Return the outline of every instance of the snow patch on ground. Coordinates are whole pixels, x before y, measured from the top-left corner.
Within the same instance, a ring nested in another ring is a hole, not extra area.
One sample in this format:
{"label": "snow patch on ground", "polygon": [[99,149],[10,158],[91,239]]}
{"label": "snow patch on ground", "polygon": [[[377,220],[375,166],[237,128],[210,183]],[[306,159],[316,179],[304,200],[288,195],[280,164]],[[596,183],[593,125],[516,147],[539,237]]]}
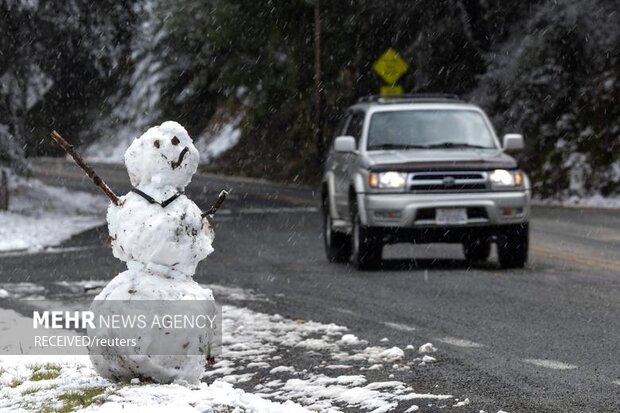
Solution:
{"label": "snow patch on ground", "polygon": [[411,326],[399,323],[389,322],[385,322],[384,325],[385,325],[396,330],[407,332],[412,332],[416,330],[416,328]]}
{"label": "snow patch on ground", "polygon": [[554,360],[536,359],[524,359],[523,361],[527,363],[532,364],[536,366],[550,369],[561,370],[565,370],[576,369],[578,366]]}
{"label": "snow patch on ground", "polygon": [[451,337],[444,337],[442,338],[438,338],[437,340],[443,343],[451,345],[458,347],[467,348],[481,348],[485,346],[482,344],[467,340]]}
{"label": "snow patch on ground", "polygon": [[245,411],[270,413],[309,412],[298,404],[288,401],[281,403],[274,402],[233,387],[233,385],[222,380],[218,380],[209,385],[202,383],[194,388],[177,385],[166,385],[128,386],[121,389],[107,399],[102,407],[92,407],[83,412],[95,411],[116,413],[131,406],[131,412],[204,412],[219,411],[223,412],[232,411]]}
{"label": "snow patch on ground", "polygon": [[361,340],[356,336],[352,334],[344,334],[341,338],[338,343],[340,344],[347,345],[355,346],[356,345],[364,345],[368,343],[364,340]]}
{"label": "snow patch on ground", "polygon": [[[194,387],[140,383],[111,383],[97,376],[87,357],[0,356],[0,410],[19,409],[36,412],[47,406],[61,407],[70,397],[66,394],[81,395],[77,400],[87,400],[89,404],[76,406],[84,411],[111,412],[120,410],[146,412],[172,411],[187,412],[251,411],[256,412],[296,412],[307,411],[340,412],[344,410],[380,412],[414,410],[413,400],[425,399],[445,401],[448,407],[457,402],[452,395],[417,392],[408,384],[392,378],[396,373],[416,370],[421,359],[408,356],[398,347],[367,346],[367,342],[349,333],[346,327],[303,320],[293,320],[280,316],[256,312],[246,308],[223,305],[223,350],[215,365],[206,372],[203,383]],[[47,289],[32,283],[0,285],[12,297],[26,297],[30,294],[47,294]],[[84,289],[101,287],[101,283],[90,281],[53,284],[75,295],[75,300],[84,299]],[[219,291],[252,298],[252,292],[222,286]],[[36,380],[37,369],[51,370],[48,379]],[[338,374],[338,370],[346,370],[346,375]],[[24,318],[15,312],[13,318]],[[0,315],[3,320],[12,319]]]}
{"label": "snow patch on ground", "polygon": [[235,301],[254,301],[267,302],[270,300],[263,295],[255,292],[255,291],[232,286],[226,286],[214,284],[201,284],[202,287],[211,289],[215,297],[225,297],[226,300]]}
{"label": "snow patch on ground", "polygon": [[286,373],[293,373],[295,372],[295,368],[291,366],[279,366],[270,370],[269,374]]}
{"label": "snow patch on ground", "polygon": [[0,288],[2,288],[4,298],[23,299],[41,299],[45,298],[41,295],[47,290],[43,286],[36,284],[28,282],[20,282],[18,283],[6,283],[0,284]]}
{"label": "snow patch on ground", "polygon": [[0,409],[20,411],[56,411],[68,406],[72,407],[71,411],[90,412],[116,412],[120,411],[137,412],[211,412],[246,411],[272,413],[309,412],[298,404],[288,401],[281,403],[268,400],[236,388],[231,384],[223,380],[217,380],[210,384],[202,383],[193,387],[178,384],[164,385],[135,383],[131,384],[112,383],[98,376],[91,366],[88,356],[57,356],[46,358],[29,356],[32,361],[26,363],[22,362],[23,357],[17,356],[11,357],[5,356],[0,359],[2,366],[0,377]]}
{"label": "snow patch on ground", "polygon": [[68,290],[72,293],[80,294],[95,295],[99,293],[108,282],[107,280],[88,280],[86,281],[64,281],[56,282],[55,284]]}
{"label": "snow patch on ground", "polygon": [[325,369],[332,370],[344,370],[353,368],[353,366],[351,365],[342,365],[339,364],[335,365],[328,365],[324,367]]}
{"label": "snow patch on ground", "polygon": [[422,358],[422,363],[433,363],[437,361],[436,358],[432,357],[433,356],[424,355]]}
{"label": "snow patch on ground", "polygon": [[470,401],[467,397],[465,400],[457,402],[453,407],[460,407],[465,406],[471,403],[470,402]]}
{"label": "snow patch on ground", "polygon": [[420,354],[429,353],[433,353],[437,351],[437,350],[432,343],[425,343],[419,347],[418,351]]}
{"label": "snow patch on ground", "polygon": [[385,363],[393,363],[404,358],[405,356],[403,350],[397,347],[388,348],[377,346],[371,346],[363,349],[351,352],[342,352],[333,354],[332,358],[339,361],[359,362],[361,361],[373,365]]}
{"label": "snow patch on ground", "polygon": [[47,185],[36,179],[27,179],[13,175],[9,175],[10,202],[8,211],[0,211],[0,251],[4,251],[24,249],[31,250],[39,250],[49,246],[57,245],[76,234],[103,224],[107,202],[106,198],[102,195],[70,190],[64,188]]}

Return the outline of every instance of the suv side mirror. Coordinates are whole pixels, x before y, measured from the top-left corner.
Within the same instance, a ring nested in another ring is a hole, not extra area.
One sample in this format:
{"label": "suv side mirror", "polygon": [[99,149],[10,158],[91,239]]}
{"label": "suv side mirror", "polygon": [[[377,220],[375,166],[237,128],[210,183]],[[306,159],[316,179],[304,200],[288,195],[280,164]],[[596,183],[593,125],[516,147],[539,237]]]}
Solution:
{"label": "suv side mirror", "polygon": [[504,151],[508,152],[519,151],[524,148],[524,140],[522,135],[514,133],[504,134],[503,141],[503,147]]}
{"label": "suv side mirror", "polygon": [[348,153],[353,152],[357,149],[356,144],[355,138],[351,136],[340,136],[335,138],[334,145],[334,151],[342,153]]}

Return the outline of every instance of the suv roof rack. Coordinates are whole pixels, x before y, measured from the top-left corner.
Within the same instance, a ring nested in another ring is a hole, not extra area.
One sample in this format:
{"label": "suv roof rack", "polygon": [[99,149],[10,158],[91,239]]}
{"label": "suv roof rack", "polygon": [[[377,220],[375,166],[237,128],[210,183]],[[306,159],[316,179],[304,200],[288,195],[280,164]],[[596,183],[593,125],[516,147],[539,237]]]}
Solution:
{"label": "suv roof rack", "polygon": [[466,103],[457,94],[433,93],[415,93],[413,94],[404,94],[383,96],[377,95],[371,95],[362,97],[358,99],[358,103],[376,103],[383,104],[406,103],[410,102],[421,103],[447,102],[460,103]]}

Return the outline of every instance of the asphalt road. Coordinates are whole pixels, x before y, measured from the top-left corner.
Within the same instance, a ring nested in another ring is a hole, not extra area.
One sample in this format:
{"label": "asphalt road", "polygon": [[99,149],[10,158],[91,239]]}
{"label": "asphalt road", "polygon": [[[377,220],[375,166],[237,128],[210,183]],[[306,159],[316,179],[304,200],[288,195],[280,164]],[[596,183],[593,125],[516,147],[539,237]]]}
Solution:
{"label": "asphalt road", "polygon": [[[269,302],[250,302],[246,304],[256,310],[290,317],[344,325],[372,343],[388,336],[393,345],[421,344],[430,340],[440,349],[438,363],[400,378],[421,392],[440,389],[469,397],[473,404],[454,411],[563,412],[620,412],[620,211],[534,208],[530,262],[525,270],[499,270],[493,259],[486,265],[470,269],[457,246],[395,246],[387,248],[384,269],[374,272],[357,272],[348,266],[326,263],[323,251],[317,196],[307,188],[281,186],[257,181],[200,175],[196,176],[187,194],[206,210],[222,188],[233,188],[232,195],[216,218],[216,251],[200,265],[195,278],[200,282],[251,288],[271,298]],[[109,279],[125,268],[102,242],[106,235],[105,227],[79,235],[64,245],[81,247],[78,253],[70,249],[53,253],[0,255],[0,282],[30,281],[43,283],[63,279]],[[92,186],[71,163],[39,160],[37,175],[49,182],[94,191]],[[129,189],[124,167],[96,165],[99,172],[120,194]]]}

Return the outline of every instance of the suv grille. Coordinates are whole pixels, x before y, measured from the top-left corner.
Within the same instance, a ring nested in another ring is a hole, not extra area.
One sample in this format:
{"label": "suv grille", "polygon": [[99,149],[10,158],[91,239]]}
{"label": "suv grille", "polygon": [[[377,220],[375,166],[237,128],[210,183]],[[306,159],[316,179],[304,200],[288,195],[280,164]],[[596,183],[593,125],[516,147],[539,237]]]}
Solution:
{"label": "suv grille", "polygon": [[416,192],[478,192],[487,190],[487,172],[419,172],[417,173],[411,173],[409,177],[409,187],[411,191]]}

